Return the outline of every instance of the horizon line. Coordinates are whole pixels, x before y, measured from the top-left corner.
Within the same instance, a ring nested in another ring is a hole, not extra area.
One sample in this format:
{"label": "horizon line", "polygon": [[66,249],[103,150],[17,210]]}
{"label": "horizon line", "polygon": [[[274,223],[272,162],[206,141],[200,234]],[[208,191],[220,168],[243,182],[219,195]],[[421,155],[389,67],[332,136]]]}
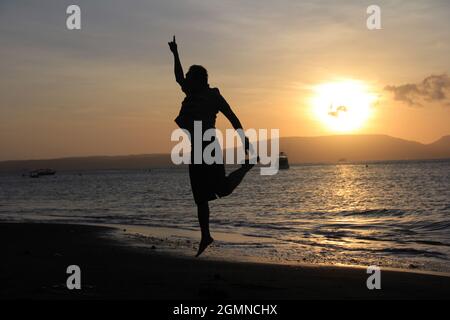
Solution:
{"label": "horizon line", "polygon": [[[101,154],[64,156],[51,157],[47,158],[37,158],[15,159],[9,159],[1,160],[0,158],[0,163],[10,162],[27,161],[40,161],[57,160],[70,159],[85,158],[118,157],[146,156],[163,156],[170,155],[170,151],[165,152],[145,153],[114,154],[109,154],[111,155]],[[433,144],[446,137],[450,137],[450,134],[444,135],[430,143],[424,143],[417,141],[400,138],[386,134],[334,134],[330,135],[308,136],[290,136],[280,137],[280,139],[305,138],[315,138],[338,137],[361,136],[380,136],[387,137],[395,139],[403,140],[403,141],[416,143],[424,146]]]}

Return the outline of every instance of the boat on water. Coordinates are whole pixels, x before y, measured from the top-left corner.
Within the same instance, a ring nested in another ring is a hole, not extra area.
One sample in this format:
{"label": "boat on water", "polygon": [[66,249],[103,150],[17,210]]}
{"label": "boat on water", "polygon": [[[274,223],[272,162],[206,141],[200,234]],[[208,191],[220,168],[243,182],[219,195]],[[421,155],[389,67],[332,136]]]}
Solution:
{"label": "boat on water", "polygon": [[37,178],[41,176],[45,176],[54,175],[56,174],[56,171],[51,169],[37,169],[39,170],[34,170],[30,172],[29,173],[29,177],[33,178]]}
{"label": "boat on water", "polygon": [[279,169],[280,169],[284,170],[289,169],[289,163],[288,159],[287,154],[283,153],[285,152],[280,152],[279,159]]}

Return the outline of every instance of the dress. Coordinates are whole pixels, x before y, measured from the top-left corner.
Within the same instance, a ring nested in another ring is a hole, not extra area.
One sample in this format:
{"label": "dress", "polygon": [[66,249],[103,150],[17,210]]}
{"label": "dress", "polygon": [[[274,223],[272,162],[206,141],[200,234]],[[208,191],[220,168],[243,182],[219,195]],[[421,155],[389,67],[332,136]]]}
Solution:
{"label": "dress", "polygon": [[[219,163],[207,164],[202,159],[202,163],[194,164],[193,158],[194,142],[193,135],[194,121],[202,121],[202,135],[208,129],[215,129],[216,116],[219,111],[223,112],[225,108],[230,108],[226,101],[221,95],[217,88],[211,88],[208,86],[203,89],[193,92],[186,88],[182,89],[187,94],[182,103],[180,112],[175,121],[180,128],[185,129],[191,134],[191,162],[189,165],[189,175],[194,201],[198,204],[204,203],[230,194],[230,189],[223,162]],[[211,141],[202,141],[202,150],[211,143],[215,143],[214,139]]]}

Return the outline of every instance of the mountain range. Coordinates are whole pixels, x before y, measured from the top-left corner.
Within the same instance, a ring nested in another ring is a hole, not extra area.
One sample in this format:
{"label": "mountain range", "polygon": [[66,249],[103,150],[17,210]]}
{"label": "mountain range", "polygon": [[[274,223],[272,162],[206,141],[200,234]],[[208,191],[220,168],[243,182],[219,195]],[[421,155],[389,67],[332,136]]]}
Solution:
{"label": "mountain range", "polygon": [[[396,138],[385,135],[335,135],[333,136],[307,137],[288,137],[280,138],[280,150],[288,154],[290,164],[315,163],[358,162],[404,160],[450,159],[450,135],[444,136],[435,142],[427,144]],[[140,155],[106,156],[71,157],[67,158],[31,160],[0,161],[0,172],[23,172],[43,168],[51,168],[57,171],[76,170],[74,171],[91,170],[134,169],[145,169],[157,167],[167,167],[174,166],[171,161],[170,154],[144,154]]]}

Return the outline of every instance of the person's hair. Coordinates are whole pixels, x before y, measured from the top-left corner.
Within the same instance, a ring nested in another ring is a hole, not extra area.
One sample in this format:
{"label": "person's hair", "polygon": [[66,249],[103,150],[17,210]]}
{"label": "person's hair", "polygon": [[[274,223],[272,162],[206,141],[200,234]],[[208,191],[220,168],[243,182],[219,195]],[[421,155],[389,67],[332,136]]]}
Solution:
{"label": "person's hair", "polygon": [[199,65],[192,65],[189,69],[187,74],[187,78],[195,84],[195,85],[200,87],[209,85],[208,84],[208,75],[207,71],[203,66]]}

